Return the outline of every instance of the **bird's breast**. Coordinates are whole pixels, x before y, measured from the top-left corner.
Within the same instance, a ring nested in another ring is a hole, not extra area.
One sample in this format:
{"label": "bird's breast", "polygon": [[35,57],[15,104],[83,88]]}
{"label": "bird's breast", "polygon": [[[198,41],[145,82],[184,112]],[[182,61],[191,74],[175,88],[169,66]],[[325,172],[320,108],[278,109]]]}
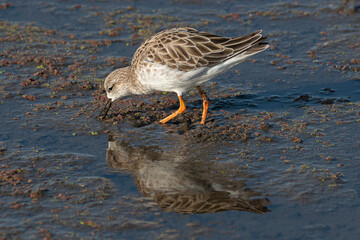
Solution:
{"label": "bird's breast", "polygon": [[177,69],[173,69],[165,65],[154,63],[147,63],[141,67],[137,69],[137,73],[138,79],[144,87],[149,91],[170,91],[175,92],[179,94],[183,93],[207,80],[208,76],[206,74],[206,68],[198,68],[194,70],[185,72]]}

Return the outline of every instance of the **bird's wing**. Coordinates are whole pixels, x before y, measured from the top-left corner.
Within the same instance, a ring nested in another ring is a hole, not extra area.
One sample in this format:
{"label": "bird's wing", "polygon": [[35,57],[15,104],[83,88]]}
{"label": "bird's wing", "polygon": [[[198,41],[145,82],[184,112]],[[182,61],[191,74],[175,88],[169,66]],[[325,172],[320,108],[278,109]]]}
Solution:
{"label": "bird's wing", "polygon": [[192,28],[175,28],[173,29],[165,30],[155,35],[144,42],[135,53],[132,64],[142,61],[163,64],[168,66],[173,69],[177,69],[185,72],[193,70],[197,68],[209,66],[210,67],[225,61],[254,47],[258,47],[253,52],[259,52],[267,48],[264,47],[259,47],[265,38],[261,36],[261,30],[248,35],[240,37],[232,38],[223,37],[215,34],[204,32],[199,32]]}

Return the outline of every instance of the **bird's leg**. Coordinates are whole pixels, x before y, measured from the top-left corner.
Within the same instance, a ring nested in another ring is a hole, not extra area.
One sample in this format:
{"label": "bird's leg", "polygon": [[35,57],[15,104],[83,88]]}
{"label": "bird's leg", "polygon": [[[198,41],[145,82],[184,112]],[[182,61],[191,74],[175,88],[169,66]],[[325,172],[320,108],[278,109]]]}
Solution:
{"label": "bird's leg", "polygon": [[163,124],[167,122],[175,117],[179,114],[180,114],[186,110],[186,107],[184,102],[182,96],[178,96],[179,98],[180,106],[178,110],[167,117],[161,120],[160,119],[160,123],[164,123]]}
{"label": "bird's leg", "polygon": [[110,99],[109,98],[105,105],[101,112],[100,112],[99,116],[102,120],[103,119],[107,116],[107,114],[110,109],[112,105],[112,100]]}
{"label": "bird's leg", "polygon": [[201,124],[205,124],[205,121],[206,119],[209,106],[209,100],[207,96],[203,90],[202,90],[200,86],[197,86],[197,88],[203,100],[203,110]]}

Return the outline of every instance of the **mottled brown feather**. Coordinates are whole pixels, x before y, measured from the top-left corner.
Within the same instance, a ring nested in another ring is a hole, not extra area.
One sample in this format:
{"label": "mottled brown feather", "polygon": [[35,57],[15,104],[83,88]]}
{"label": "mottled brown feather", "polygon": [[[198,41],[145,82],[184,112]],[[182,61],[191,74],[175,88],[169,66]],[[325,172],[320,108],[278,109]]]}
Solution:
{"label": "mottled brown feather", "polygon": [[158,33],[145,41],[137,50],[132,61],[132,66],[141,68],[143,62],[150,62],[164,64],[171,68],[187,72],[199,67],[214,66],[240,54],[244,53],[250,55],[262,51],[266,48],[266,44],[261,44],[266,38],[261,36],[261,31],[257,31],[242,37],[228,38],[216,34],[204,32],[199,32],[192,28],[173,28]]}

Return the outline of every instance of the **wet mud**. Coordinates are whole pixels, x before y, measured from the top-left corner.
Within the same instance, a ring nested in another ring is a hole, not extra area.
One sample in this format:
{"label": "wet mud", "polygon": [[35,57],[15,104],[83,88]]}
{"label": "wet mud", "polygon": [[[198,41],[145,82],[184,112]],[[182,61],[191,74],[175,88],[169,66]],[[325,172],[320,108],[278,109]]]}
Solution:
{"label": "wet mud", "polygon": [[[360,58],[359,29],[360,9],[357,1],[298,2],[292,1],[269,2],[265,1],[226,2],[206,1],[175,1],[150,3],[142,1],[25,1],[16,0],[0,3],[0,215],[0,239],[112,239],[116,238],[199,239],[354,239],[360,232],[358,225],[360,154]],[[152,95],[127,98],[115,101],[105,120],[98,116],[107,99],[102,85],[106,75],[116,68],[130,65],[132,55],[143,40],[162,29],[180,26],[188,26],[229,36],[245,34],[261,28],[268,37],[270,48],[202,86],[210,100],[209,115],[205,125],[201,125],[202,100],[195,88],[184,96],[187,110],[166,124],[158,121],[179,108],[176,93],[158,92]]]}

